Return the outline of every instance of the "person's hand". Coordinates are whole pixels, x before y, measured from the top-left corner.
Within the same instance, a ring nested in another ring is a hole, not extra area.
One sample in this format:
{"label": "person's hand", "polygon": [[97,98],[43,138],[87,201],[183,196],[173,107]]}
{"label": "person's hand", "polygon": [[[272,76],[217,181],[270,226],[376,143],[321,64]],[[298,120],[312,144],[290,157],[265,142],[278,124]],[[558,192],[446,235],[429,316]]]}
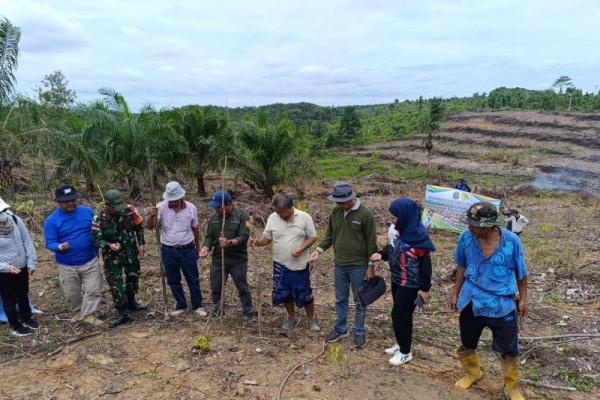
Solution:
{"label": "person's hand", "polygon": [[229,240],[222,236],[220,237],[219,238],[219,243],[220,247],[224,248],[229,246]]}
{"label": "person's hand", "polygon": [[149,217],[156,217],[158,213],[158,208],[156,207],[149,207],[148,209],[148,213]]}
{"label": "person's hand", "polygon": [[425,292],[425,291],[420,290],[417,292],[417,296],[422,298],[424,304],[427,304],[429,301],[431,296],[429,292]]}
{"label": "person's hand", "polygon": [[303,249],[301,248],[297,248],[293,250],[292,251],[291,253],[293,257],[298,257],[303,253]]}
{"label": "person's hand", "polygon": [[17,267],[13,265],[9,265],[7,271],[11,274],[18,274],[20,273],[20,269]]}
{"label": "person's hand", "polygon": [[366,279],[369,280],[373,279],[375,275],[375,271],[374,266],[370,265],[372,266],[368,266],[366,273]]}
{"label": "person's hand", "polygon": [[518,304],[518,314],[521,318],[525,317],[528,311],[528,307],[527,300],[523,299],[519,299]]}
{"label": "person's hand", "polygon": [[370,261],[375,262],[381,261],[382,259],[382,255],[379,253],[373,253],[370,258]]}
{"label": "person's hand", "polygon": [[321,254],[319,251],[315,250],[310,254],[309,261],[310,263],[317,262],[319,259]]}
{"label": "person's hand", "polygon": [[255,245],[256,239],[252,237],[249,237],[248,242],[248,246],[251,247],[255,247]]}
{"label": "person's hand", "polygon": [[145,246],[143,245],[138,245],[138,252],[140,257],[143,258],[145,255]]}
{"label": "person's hand", "polygon": [[198,252],[199,257],[203,258],[207,257],[209,252],[209,248],[206,246],[202,246],[200,249],[199,254]]}
{"label": "person's hand", "polygon": [[450,299],[450,307],[452,311],[458,311],[457,308],[457,298],[458,296],[456,294],[452,293]]}
{"label": "person's hand", "polygon": [[63,252],[68,250],[70,247],[70,246],[68,242],[63,242],[58,245],[58,249]]}
{"label": "person's hand", "polygon": [[120,251],[121,247],[122,246],[118,243],[110,243],[109,246],[110,250],[116,252]]}
{"label": "person's hand", "polygon": [[410,248],[408,252],[406,252],[407,256],[412,259],[415,259],[419,256],[417,256],[414,248]]}

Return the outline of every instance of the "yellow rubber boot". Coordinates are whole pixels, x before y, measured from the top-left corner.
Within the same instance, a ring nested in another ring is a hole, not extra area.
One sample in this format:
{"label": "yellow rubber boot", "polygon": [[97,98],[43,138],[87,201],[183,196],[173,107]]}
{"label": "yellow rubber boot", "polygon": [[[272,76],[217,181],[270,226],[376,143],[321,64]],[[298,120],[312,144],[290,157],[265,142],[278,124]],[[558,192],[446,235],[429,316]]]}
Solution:
{"label": "yellow rubber boot", "polygon": [[458,353],[460,361],[467,375],[455,383],[455,387],[456,386],[463,389],[468,389],[475,383],[481,379],[483,375],[480,368],[480,359],[476,351],[471,349],[459,349]]}
{"label": "yellow rubber boot", "polygon": [[511,400],[525,400],[521,394],[518,388],[518,374],[517,357],[501,357],[502,370],[504,381],[504,392],[506,399]]}

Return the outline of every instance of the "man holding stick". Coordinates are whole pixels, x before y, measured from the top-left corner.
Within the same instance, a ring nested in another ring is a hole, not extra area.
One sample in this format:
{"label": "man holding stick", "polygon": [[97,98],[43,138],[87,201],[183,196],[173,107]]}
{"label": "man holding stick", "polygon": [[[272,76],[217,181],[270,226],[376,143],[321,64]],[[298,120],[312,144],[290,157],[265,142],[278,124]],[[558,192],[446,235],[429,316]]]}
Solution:
{"label": "man holding stick", "polygon": [[182,272],[188,284],[193,311],[201,317],[206,317],[207,313],[202,304],[202,297],[199,274],[197,263],[199,243],[198,220],[197,208],[190,202],[184,200],[185,191],[177,181],[167,183],[162,202],[150,209],[147,227],[153,230],[157,223],[160,227],[161,257],[164,265],[168,283],[176,302],[176,307],[169,315],[176,316],[183,314],[187,308],[186,300],[181,281]]}
{"label": "man holding stick", "polygon": [[[207,228],[207,234],[199,254],[202,258],[207,257],[212,249],[212,262],[210,272],[211,288],[213,305],[212,316],[219,317],[222,313],[221,305],[222,287],[230,274],[238,291],[243,313],[247,320],[253,322],[257,321],[257,314],[252,304],[252,299],[247,279],[248,261],[247,247],[250,223],[245,213],[234,207],[230,194],[224,191],[214,192],[211,200],[207,206],[216,210],[209,220]],[[223,259],[221,250],[223,250],[224,257]],[[224,271],[221,269],[224,264]]]}
{"label": "man holding stick", "polygon": [[304,307],[306,311],[309,329],[314,332],[319,332],[320,328],[314,316],[314,300],[310,283],[309,255],[308,250],[315,241],[317,236],[312,217],[308,214],[294,208],[292,198],[282,192],[273,197],[271,205],[275,212],[270,215],[261,238],[256,240],[250,239],[249,246],[264,246],[273,242],[273,290],[272,297],[273,305],[284,304],[288,314],[288,318],[281,327],[285,330],[291,330],[298,324],[295,315],[294,302],[299,307]]}

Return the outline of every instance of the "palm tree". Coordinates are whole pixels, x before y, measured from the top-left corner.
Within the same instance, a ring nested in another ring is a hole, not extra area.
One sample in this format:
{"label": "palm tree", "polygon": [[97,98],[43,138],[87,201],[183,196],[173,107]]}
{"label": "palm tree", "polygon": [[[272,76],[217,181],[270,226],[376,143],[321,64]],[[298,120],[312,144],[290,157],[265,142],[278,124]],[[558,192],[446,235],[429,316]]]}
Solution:
{"label": "palm tree", "polygon": [[129,187],[131,198],[137,198],[141,193],[141,177],[145,177],[147,165],[145,150],[148,146],[152,158],[156,160],[160,169],[155,172],[163,173],[167,170],[174,170],[184,162],[187,149],[185,141],[177,132],[168,111],[156,111],[150,106],[145,106],[139,114],[133,114],[130,110],[129,106],[123,95],[109,88],[103,88],[99,91],[103,96],[104,110],[101,111],[96,121],[102,123],[102,127],[93,124],[90,128],[101,129],[103,158],[115,179],[125,179]]}
{"label": "palm tree", "polygon": [[20,28],[13,26],[7,18],[0,18],[0,105],[6,103],[13,91],[16,80],[14,73],[17,67],[17,63],[19,52],[18,46],[21,33]]}
{"label": "palm tree", "polygon": [[237,125],[239,140],[244,147],[243,156],[238,159],[234,160],[245,182],[254,189],[260,192],[267,198],[271,198],[275,186],[285,181],[291,174],[292,170],[296,168],[293,161],[296,152],[292,127],[288,120],[283,120],[278,123],[261,127],[249,122],[243,122]]}
{"label": "palm tree", "polygon": [[177,122],[177,129],[187,143],[189,154],[188,160],[189,162],[188,167],[195,177],[197,182],[198,194],[204,196],[206,195],[206,189],[204,179],[205,173],[212,169],[216,169],[225,155],[231,155],[234,142],[234,137],[231,130],[227,127],[227,120],[222,116],[216,113],[211,108],[204,110],[197,106],[188,106],[177,110],[175,115]]}
{"label": "palm tree", "polygon": [[34,170],[32,176],[42,179],[42,184],[47,184],[46,173],[47,161],[56,168],[56,173],[61,176],[68,173],[73,174],[83,173],[87,177],[86,171],[96,172],[101,170],[100,163],[91,146],[86,143],[79,128],[82,124],[82,119],[75,115],[70,115],[62,124],[49,128],[44,120],[39,104],[27,98],[17,97],[10,107],[1,127],[4,134],[3,139],[0,143],[0,155],[3,161],[0,170],[0,176],[7,177],[8,187],[12,186],[10,177],[12,167],[26,161],[33,163]]}

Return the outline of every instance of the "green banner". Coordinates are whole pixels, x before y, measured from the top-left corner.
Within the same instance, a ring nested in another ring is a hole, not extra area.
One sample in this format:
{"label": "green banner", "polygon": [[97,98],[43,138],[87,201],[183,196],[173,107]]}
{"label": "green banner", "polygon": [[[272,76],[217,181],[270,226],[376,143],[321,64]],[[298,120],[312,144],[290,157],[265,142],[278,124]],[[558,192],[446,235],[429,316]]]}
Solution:
{"label": "green banner", "polygon": [[455,189],[431,185],[427,185],[422,219],[424,226],[429,229],[433,228],[447,230],[460,233],[468,227],[460,221],[461,218],[472,204],[485,201],[491,203],[499,209],[500,205],[500,200]]}

